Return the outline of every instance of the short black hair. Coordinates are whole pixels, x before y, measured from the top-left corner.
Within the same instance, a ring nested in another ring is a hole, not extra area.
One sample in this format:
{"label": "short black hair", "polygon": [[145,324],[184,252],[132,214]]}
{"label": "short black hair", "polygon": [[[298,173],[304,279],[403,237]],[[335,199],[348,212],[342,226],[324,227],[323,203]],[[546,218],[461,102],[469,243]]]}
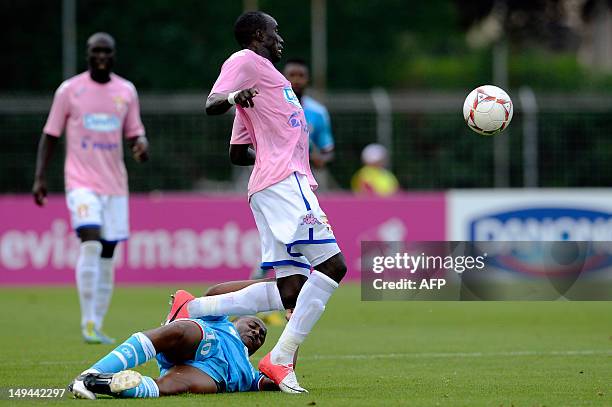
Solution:
{"label": "short black hair", "polygon": [[303,66],[308,69],[308,65],[306,61],[304,59],[300,58],[291,58],[286,60],[285,65],[294,64]]}
{"label": "short black hair", "polygon": [[115,46],[115,41],[113,37],[109,34],[105,32],[96,32],[89,37],[86,44],[87,44],[87,48],[88,48],[95,42],[99,40],[103,40],[109,43],[114,50]]}
{"label": "short black hair", "polygon": [[268,15],[260,11],[248,11],[239,16],[234,25],[234,34],[236,40],[241,47],[246,48],[251,43],[253,36],[258,29],[265,31],[267,23],[266,16]]}

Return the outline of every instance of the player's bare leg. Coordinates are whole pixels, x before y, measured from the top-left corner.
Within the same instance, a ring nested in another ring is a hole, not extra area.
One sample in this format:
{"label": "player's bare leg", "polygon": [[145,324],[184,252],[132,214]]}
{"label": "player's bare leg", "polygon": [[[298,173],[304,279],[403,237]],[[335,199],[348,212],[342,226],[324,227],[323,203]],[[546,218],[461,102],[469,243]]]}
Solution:
{"label": "player's bare leg", "polygon": [[156,380],[159,390],[159,395],[164,396],[175,395],[184,393],[201,394],[212,394],[222,391],[217,384],[209,375],[194,367],[185,365],[177,365],[168,370],[166,374]]}

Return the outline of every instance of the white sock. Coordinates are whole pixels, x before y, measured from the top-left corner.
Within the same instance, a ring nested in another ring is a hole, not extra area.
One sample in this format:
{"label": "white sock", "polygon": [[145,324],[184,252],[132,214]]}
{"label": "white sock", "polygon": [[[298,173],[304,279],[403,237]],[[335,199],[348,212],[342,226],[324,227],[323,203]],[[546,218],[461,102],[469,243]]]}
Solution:
{"label": "white sock", "polygon": [[188,310],[190,317],[234,315],[249,315],[261,312],[284,309],[278,289],[275,282],[259,282],[251,285],[237,291],[219,295],[196,298],[188,304]]}
{"label": "white sock", "polygon": [[281,336],[271,352],[271,362],[275,364],[287,365],[293,363],[293,357],[299,345],[303,342],[322,314],[325,309],[326,304],[334,291],[339,286],[336,282],[326,275],[315,270],[311,274],[299,293],[294,311]]}
{"label": "white sock", "polygon": [[95,297],[94,316],[94,321],[96,329],[101,329],[104,318],[108,310],[113,292],[114,274],[114,266],[112,258],[100,258],[100,265],[97,289]]}
{"label": "white sock", "polygon": [[79,296],[81,309],[81,326],[84,327],[89,322],[94,322],[94,316],[95,296],[97,287],[100,262],[99,262],[102,249],[102,244],[98,241],[83,241],[80,245],[78,258],[76,268],[76,276],[77,288]]}

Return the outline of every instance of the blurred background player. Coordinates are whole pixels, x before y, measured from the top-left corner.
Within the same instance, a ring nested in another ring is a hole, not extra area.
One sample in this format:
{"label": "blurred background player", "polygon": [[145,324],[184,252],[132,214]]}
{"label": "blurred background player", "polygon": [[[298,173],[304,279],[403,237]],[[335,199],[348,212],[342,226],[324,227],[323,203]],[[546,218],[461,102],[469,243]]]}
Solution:
{"label": "blurred background player", "polygon": [[76,268],[76,278],[81,310],[81,324],[83,339],[88,343],[113,343],[113,339],[102,333],[101,329],[112,295],[114,278],[113,261],[114,250],[118,242],[128,238],[128,189],[126,169],[123,160],[123,150],[122,137],[126,136],[135,161],[142,162],[148,160],[148,143],[140,116],[138,95],[132,83],[112,73],[115,57],[115,41],[109,34],[100,32],[92,35],[87,42],[87,54],[88,70],[63,82],[56,91],[51,109],[38,146],[35,179],[32,191],[36,205],[45,206],[47,193],[46,170],[61,135],[66,130],[66,158],[64,171],[67,206],[70,212],[72,225],[81,241]]}
{"label": "blurred background player", "polygon": [[208,297],[194,300],[188,306],[190,316],[211,315],[240,315],[247,307],[256,312],[294,308],[293,315],[273,349],[259,363],[259,369],[287,393],[303,393],[307,391],[299,385],[293,366],[293,360],[298,347],[305,339],[323,313],[327,302],[346,273],[346,263],[313,190],[317,185],[311,172],[308,157],[308,128],[302,107],[289,82],[273,65],[281,59],[283,47],[276,20],[263,12],[246,12],[239,17],[234,26],[234,35],[242,50],[235,52],[224,63],[206,102],[206,112],[210,115],[221,115],[236,104],[236,112],[230,145],[230,159],[233,164],[243,166],[254,165],[248,188],[249,202],[261,237],[262,267],[275,268],[277,283],[258,283],[231,294],[231,301],[208,301]]}
{"label": "blurred background player", "polygon": [[309,70],[307,64],[303,59],[296,58],[287,60],[283,73],[286,78],[290,81],[294,92],[301,104],[308,124],[310,145],[309,153],[309,157],[314,176],[319,186],[319,191],[325,191],[336,186],[327,168],[327,164],[334,158],[334,139],[332,134],[330,117],[326,107],[311,96],[304,94],[309,84]]}
{"label": "blurred background player", "polygon": [[395,175],[386,168],[388,161],[388,153],[386,148],[380,144],[374,143],[366,146],[362,151],[361,158],[363,165],[354,175],[351,181],[351,186],[354,193],[361,195],[387,197],[397,193],[399,189],[399,184]]}

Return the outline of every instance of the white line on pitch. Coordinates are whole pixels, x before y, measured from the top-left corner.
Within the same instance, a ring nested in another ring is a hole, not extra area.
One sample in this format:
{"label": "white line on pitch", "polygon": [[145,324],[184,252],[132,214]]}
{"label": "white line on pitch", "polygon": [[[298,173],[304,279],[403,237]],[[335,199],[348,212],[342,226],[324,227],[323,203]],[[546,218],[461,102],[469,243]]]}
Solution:
{"label": "white line on pitch", "polygon": [[491,357],[508,357],[531,356],[577,356],[600,355],[612,355],[612,350],[568,350],[566,351],[517,351],[495,352],[436,352],[414,353],[398,353],[376,354],[359,354],[337,355],[316,355],[299,357],[299,360],[330,360],[375,359],[402,358],[468,358]]}
{"label": "white line on pitch", "polygon": [[[516,351],[494,352],[435,352],[413,353],[360,354],[334,355],[320,355],[300,356],[298,360],[365,360],[403,358],[480,358],[491,357],[560,356],[575,356],[608,355],[612,356],[612,350],[562,350],[560,351]],[[29,360],[15,361],[4,361],[0,360],[0,364],[4,366],[42,365],[48,366],[63,365],[86,365],[93,361],[33,361]]]}

